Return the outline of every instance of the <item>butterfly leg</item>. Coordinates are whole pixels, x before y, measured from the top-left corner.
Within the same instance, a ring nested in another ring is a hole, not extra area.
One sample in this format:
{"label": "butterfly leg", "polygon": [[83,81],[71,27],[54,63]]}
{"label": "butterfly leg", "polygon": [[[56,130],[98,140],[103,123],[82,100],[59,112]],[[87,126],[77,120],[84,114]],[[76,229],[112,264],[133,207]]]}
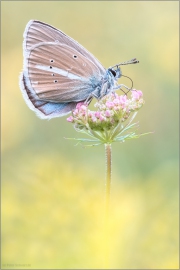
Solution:
{"label": "butterfly leg", "polygon": [[123,84],[121,84],[112,89],[114,90],[121,89],[121,87],[123,87],[130,91],[132,88],[130,88]]}
{"label": "butterfly leg", "polygon": [[[119,89],[123,91],[126,96],[130,90],[131,92],[132,88],[130,88],[123,84],[121,84],[117,86],[112,90],[118,90]],[[123,87],[125,88],[129,91],[125,92],[122,88]]]}
{"label": "butterfly leg", "polygon": [[94,97],[98,100],[100,99],[100,88],[98,85],[93,92],[89,95],[85,101],[85,103],[90,104],[90,103]]}

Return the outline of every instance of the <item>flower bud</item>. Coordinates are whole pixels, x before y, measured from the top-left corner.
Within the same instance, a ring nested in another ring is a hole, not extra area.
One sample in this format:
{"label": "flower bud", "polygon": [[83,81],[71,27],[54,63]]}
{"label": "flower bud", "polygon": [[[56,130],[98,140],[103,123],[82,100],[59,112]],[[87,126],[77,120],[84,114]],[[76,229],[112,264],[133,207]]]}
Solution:
{"label": "flower bud", "polygon": [[74,120],[73,116],[71,116],[67,118],[67,121],[73,123],[74,121]]}

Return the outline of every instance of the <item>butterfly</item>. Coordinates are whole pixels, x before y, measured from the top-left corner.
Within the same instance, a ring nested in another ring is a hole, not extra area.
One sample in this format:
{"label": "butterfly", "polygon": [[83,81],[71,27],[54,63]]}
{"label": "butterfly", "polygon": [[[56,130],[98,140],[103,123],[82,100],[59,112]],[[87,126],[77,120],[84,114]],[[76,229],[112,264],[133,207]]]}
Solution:
{"label": "butterfly", "polygon": [[61,31],[48,24],[35,20],[31,20],[27,25],[24,32],[23,51],[24,60],[23,67],[23,71],[20,76],[20,88],[25,101],[31,110],[35,111],[38,116],[43,119],[51,119],[51,118],[64,116],[73,110],[79,102],[85,102],[89,104],[94,96],[98,100],[106,95],[122,87],[123,86],[129,90],[131,90],[128,87],[122,84],[118,85],[117,81],[122,75],[120,65],[133,64],[140,62],[136,58],[118,64],[112,67],[105,69],[99,61],[87,50],[84,47]]}

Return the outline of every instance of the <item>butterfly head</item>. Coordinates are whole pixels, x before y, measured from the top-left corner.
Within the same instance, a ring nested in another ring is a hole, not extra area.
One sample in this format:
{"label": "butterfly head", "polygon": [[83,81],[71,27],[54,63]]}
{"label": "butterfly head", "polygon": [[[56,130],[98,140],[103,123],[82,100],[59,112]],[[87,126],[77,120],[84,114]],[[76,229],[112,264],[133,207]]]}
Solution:
{"label": "butterfly head", "polygon": [[109,68],[108,71],[112,74],[115,79],[119,79],[121,77],[122,73],[120,67],[116,67],[116,69],[112,68]]}

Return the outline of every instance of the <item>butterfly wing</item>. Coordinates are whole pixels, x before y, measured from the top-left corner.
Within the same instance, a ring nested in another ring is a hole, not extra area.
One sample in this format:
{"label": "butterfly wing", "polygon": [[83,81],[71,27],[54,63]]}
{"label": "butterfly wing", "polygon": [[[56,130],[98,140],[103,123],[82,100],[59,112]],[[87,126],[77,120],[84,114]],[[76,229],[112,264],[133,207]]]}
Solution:
{"label": "butterfly wing", "polygon": [[101,64],[92,54],[76,41],[61,31],[45,23],[39,21],[33,20],[31,20],[27,25],[24,34],[24,42],[23,44],[24,50],[30,50],[39,43],[44,42],[58,42],[59,44],[63,44],[75,49],[76,51],[80,53],[88,59],[91,60],[94,65],[98,67],[102,74],[104,74],[105,69],[104,68]]}
{"label": "butterfly wing", "polygon": [[55,102],[76,102],[84,100],[93,92],[95,88],[101,80],[102,75],[97,67],[88,59],[72,48],[66,45],[60,45],[55,43],[49,42],[51,43],[45,42],[44,43],[35,47],[29,53],[27,57],[27,65],[28,69],[25,69],[24,75],[32,92],[36,94],[40,100],[45,100]]}
{"label": "butterfly wing", "polygon": [[75,108],[77,104],[76,102],[62,103],[64,102],[59,103],[55,103],[46,101],[42,101],[37,98],[34,93],[33,94],[27,85],[27,81],[25,78],[23,73],[21,73],[20,78],[20,87],[25,101],[29,108],[35,112],[37,116],[41,118],[42,119],[49,119],[66,115],[67,114]]}
{"label": "butterfly wing", "polygon": [[41,118],[49,118],[61,116],[70,112],[76,105],[78,101],[84,101],[94,89],[100,80],[105,71],[101,64],[91,54],[75,41],[60,31],[46,24],[36,21],[30,21],[25,29],[23,46],[24,50],[24,71],[20,78],[20,84],[23,95],[29,107],[35,111]]}

